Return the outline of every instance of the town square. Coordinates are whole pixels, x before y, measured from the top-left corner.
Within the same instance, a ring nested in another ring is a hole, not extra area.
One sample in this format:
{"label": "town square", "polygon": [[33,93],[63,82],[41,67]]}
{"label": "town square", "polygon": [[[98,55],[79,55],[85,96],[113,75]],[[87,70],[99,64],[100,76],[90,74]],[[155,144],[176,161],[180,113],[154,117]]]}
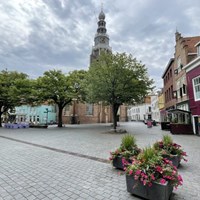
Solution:
{"label": "town square", "polygon": [[[0,129],[0,144],[1,148],[0,161],[0,199],[4,200],[13,199],[21,200],[26,199],[30,200],[35,199],[43,199],[47,200],[56,199],[60,200],[71,199],[117,199],[121,200],[130,199],[141,199],[132,195],[126,191],[125,174],[120,170],[114,169],[109,160],[110,152],[116,149],[119,145],[124,134],[118,134],[108,133],[111,128],[110,124],[94,124],[90,125],[67,125],[61,129],[58,128],[53,125],[46,129]],[[183,185],[173,190],[171,200],[197,200],[200,198],[199,175],[199,161],[200,157],[199,144],[200,137],[188,135],[173,135],[174,141],[182,145],[187,154],[187,162],[180,163],[179,172],[183,179]],[[128,133],[135,136],[139,147],[144,147],[152,144],[156,141],[161,139],[162,135],[171,135],[169,131],[162,131],[159,125],[155,126],[150,129],[142,122],[127,122],[119,124],[121,128],[126,129]]]}
{"label": "town square", "polygon": [[198,20],[200,16],[200,2],[196,0],[185,2],[178,0],[162,2],[158,0],[134,0],[115,1],[93,0],[84,1],[78,0],[39,0],[35,1],[17,0],[0,1],[0,169],[0,200],[141,200],[200,200],[200,147],[200,28]]}

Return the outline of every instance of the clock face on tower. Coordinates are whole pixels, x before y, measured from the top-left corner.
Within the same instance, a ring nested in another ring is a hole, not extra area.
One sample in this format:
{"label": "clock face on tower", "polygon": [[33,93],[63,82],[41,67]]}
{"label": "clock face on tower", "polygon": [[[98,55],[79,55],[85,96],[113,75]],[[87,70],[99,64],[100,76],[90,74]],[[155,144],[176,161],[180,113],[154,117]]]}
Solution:
{"label": "clock face on tower", "polygon": [[105,38],[103,37],[100,38],[100,43],[105,43]]}

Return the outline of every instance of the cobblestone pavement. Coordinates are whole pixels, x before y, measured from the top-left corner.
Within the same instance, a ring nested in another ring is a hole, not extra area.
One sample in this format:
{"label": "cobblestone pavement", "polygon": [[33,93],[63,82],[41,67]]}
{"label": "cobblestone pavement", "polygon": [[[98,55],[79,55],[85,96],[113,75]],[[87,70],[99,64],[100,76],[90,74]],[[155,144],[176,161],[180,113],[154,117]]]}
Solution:
{"label": "cobblestone pavement", "polygon": [[[60,129],[52,126],[47,129],[0,129],[0,200],[6,200],[10,199],[22,200],[26,199],[31,200],[37,199],[46,200],[84,199],[88,200],[92,199],[125,200],[137,200],[138,198],[126,192],[125,175],[118,175],[119,171],[112,168],[107,161],[109,155],[109,151],[113,150],[120,145],[122,134],[113,134],[107,133],[112,127],[106,124],[95,124],[93,125],[69,125]],[[180,165],[179,172],[184,180],[183,186],[174,191],[171,200],[200,200],[200,187],[199,183],[200,177],[200,137],[187,135],[172,135],[173,138],[176,143],[181,144],[184,149],[188,154],[188,162]],[[161,131],[159,126],[148,128],[141,122],[131,122],[127,123],[121,123],[119,128],[125,129],[136,137],[138,146],[142,147],[150,145],[161,138],[163,134],[171,134],[167,131]]]}

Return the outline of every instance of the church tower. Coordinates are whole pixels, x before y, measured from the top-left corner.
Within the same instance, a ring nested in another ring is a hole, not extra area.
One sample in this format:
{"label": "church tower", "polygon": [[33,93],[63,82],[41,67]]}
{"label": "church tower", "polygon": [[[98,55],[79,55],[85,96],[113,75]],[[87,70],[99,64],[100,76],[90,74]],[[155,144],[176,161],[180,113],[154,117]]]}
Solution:
{"label": "church tower", "polygon": [[[74,100],[72,106],[66,106],[63,112],[63,123],[70,124],[70,123],[74,124],[79,123],[83,124],[96,123],[110,123],[113,121],[112,118],[112,111],[111,106],[106,106],[101,103],[97,104],[92,104],[85,102],[86,103],[81,102],[77,102],[77,100]],[[92,51],[90,57],[90,65],[96,58],[97,60],[99,56],[102,51],[111,52],[112,50],[110,46],[109,45],[109,37],[107,33],[105,18],[105,15],[102,8],[101,11],[99,15],[97,24],[98,26],[97,31],[94,38],[94,46],[92,47]],[[123,106],[120,106],[119,120],[122,121],[126,121],[126,107],[124,110]]]}
{"label": "church tower", "polygon": [[97,29],[97,33],[95,34],[94,41],[94,46],[92,48],[92,52],[90,56],[90,66],[94,59],[97,59],[100,54],[101,51],[103,50],[109,52],[113,51],[109,45],[109,37],[107,33],[105,18],[105,15],[102,8],[98,18],[100,20],[97,23],[98,27]]}

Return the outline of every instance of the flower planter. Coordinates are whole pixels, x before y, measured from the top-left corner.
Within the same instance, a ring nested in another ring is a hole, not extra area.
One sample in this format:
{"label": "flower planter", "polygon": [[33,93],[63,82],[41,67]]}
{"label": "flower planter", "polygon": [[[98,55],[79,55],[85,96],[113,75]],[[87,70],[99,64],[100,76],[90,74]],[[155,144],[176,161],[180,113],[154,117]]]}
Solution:
{"label": "flower planter", "polygon": [[169,200],[170,196],[171,195],[173,190],[173,186],[168,182],[167,181],[164,185],[154,182],[150,188],[148,185],[146,185],[144,186],[141,181],[137,180],[134,179],[133,175],[129,176],[130,175],[126,175],[126,177],[127,191],[132,194],[149,200]]}
{"label": "flower planter", "polygon": [[113,161],[113,166],[118,169],[123,170],[124,170],[124,166],[122,160],[122,156],[118,156],[114,158]]}

